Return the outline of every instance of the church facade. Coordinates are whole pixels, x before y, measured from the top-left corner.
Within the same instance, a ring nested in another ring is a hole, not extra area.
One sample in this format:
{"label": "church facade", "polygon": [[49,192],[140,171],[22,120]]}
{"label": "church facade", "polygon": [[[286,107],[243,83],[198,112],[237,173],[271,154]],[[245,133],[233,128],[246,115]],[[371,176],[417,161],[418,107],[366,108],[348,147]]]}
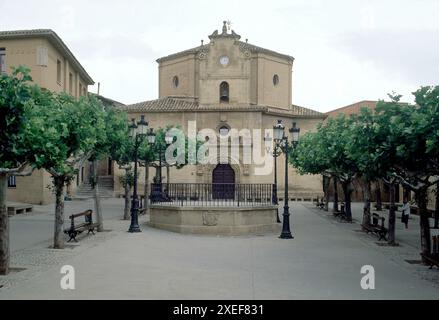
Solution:
{"label": "church facade", "polygon": [[[121,107],[129,114],[129,118],[139,120],[143,114],[152,128],[166,127],[170,125],[179,126],[189,135],[195,124],[197,132],[207,128],[216,133],[218,140],[232,131],[248,130],[255,133],[260,129],[261,140],[279,119],[287,128],[291,128],[294,122],[301,130],[301,134],[314,129],[326,118],[326,114],[292,104],[292,74],[294,61],[294,57],[253,45],[243,40],[232,29],[230,33],[225,22],[221,32],[215,31],[209,36],[209,42],[188,50],[169,55],[158,59],[159,77],[159,97],[155,100],[142,102]],[[263,165],[254,161],[250,163],[243,161],[244,139],[240,138],[238,143],[239,156],[230,156],[215,163],[188,165],[181,169],[170,168],[169,177],[163,171],[164,181],[174,183],[273,183],[273,169],[263,174],[258,173]],[[310,200],[322,196],[321,176],[301,176],[289,165],[289,197],[294,200]],[[285,159],[282,154],[277,160],[279,199],[283,198],[285,166]],[[114,163],[114,184],[116,193],[124,193],[119,178],[125,173]],[[139,179],[140,190],[145,183]],[[266,152],[263,144],[259,149]],[[151,168],[150,177],[155,175]],[[140,172],[141,177],[145,172]]]}

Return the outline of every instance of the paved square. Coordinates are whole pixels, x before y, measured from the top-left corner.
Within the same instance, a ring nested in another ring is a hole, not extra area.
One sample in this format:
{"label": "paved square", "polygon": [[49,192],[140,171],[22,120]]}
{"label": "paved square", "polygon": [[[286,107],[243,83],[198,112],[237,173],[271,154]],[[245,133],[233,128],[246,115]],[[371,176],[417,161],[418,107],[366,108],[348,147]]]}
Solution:
{"label": "paved square", "polygon": [[[378,246],[376,238],[358,231],[360,227],[358,223],[351,224],[341,223],[325,212],[317,209],[310,203],[294,203],[291,207],[294,240],[280,240],[277,234],[247,237],[228,237],[184,235],[150,228],[145,224],[147,217],[141,219],[142,234],[131,234],[126,232],[130,222],[121,220],[123,200],[119,199],[103,200],[105,228],[112,231],[81,238],[80,243],[61,251],[48,249],[49,242],[44,241],[31,245],[31,224],[41,231],[47,227],[46,239],[51,237],[53,214],[43,213],[12,218],[12,266],[27,269],[0,278],[0,299],[246,299],[439,299],[439,272],[421,265],[409,264],[404,260],[419,260],[418,248],[411,242],[412,236],[405,236],[398,227],[397,239],[409,239],[396,248]],[[62,265],[72,265],[75,269],[76,290],[62,290],[60,286]],[[375,290],[363,290],[360,285],[362,276],[360,272],[362,265],[373,265],[376,277]],[[92,206],[92,201],[74,201],[66,204],[66,214]],[[415,217],[410,227],[410,232],[419,234],[419,227]],[[362,204],[354,204],[354,218],[359,219]],[[37,210],[50,212],[51,207],[41,207]],[[20,228],[24,228],[26,232],[17,233]]]}

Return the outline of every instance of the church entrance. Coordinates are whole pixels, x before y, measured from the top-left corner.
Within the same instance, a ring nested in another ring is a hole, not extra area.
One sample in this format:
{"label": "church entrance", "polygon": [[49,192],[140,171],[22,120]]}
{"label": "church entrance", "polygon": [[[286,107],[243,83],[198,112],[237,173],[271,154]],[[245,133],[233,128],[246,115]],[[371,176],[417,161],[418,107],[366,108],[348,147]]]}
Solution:
{"label": "church entrance", "polygon": [[212,176],[212,193],[213,199],[234,199],[235,187],[235,172],[229,164],[218,164],[213,171]]}

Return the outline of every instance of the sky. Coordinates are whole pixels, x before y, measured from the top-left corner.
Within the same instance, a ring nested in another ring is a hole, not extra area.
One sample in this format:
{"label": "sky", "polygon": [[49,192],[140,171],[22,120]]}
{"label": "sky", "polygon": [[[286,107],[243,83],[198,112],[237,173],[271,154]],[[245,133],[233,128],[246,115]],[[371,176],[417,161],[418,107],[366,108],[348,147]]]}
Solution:
{"label": "sky", "polygon": [[[158,98],[158,66],[155,60],[163,56],[198,46],[202,38],[207,44],[209,35],[216,29],[221,30],[223,20],[231,21],[233,30],[252,44],[296,57],[293,68],[293,103],[323,112],[364,100],[386,99],[388,93],[395,92],[403,95],[402,101],[412,102],[414,97],[410,94],[422,85],[439,85],[439,0],[269,0],[219,0],[215,1],[197,0],[127,0],[123,1],[105,0],[77,0],[73,1],[41,0],[1,0],[0,5],[0,30],[51,28],[60,36],[95,81],[101,83],[100,93],[109,98],[129,104]],[[97,92],[97,84],[88,91]]]}

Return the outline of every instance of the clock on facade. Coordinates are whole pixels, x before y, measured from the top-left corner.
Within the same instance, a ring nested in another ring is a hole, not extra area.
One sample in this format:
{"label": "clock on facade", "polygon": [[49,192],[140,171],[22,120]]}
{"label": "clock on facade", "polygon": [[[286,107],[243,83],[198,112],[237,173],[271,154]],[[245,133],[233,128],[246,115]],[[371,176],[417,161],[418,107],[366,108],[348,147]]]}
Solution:
{"label": "clock on facade", "polygon": [[223,66],[227,66],[229,63],[229,57],[227,56],[221,56],[219,60],[220,64]]}

